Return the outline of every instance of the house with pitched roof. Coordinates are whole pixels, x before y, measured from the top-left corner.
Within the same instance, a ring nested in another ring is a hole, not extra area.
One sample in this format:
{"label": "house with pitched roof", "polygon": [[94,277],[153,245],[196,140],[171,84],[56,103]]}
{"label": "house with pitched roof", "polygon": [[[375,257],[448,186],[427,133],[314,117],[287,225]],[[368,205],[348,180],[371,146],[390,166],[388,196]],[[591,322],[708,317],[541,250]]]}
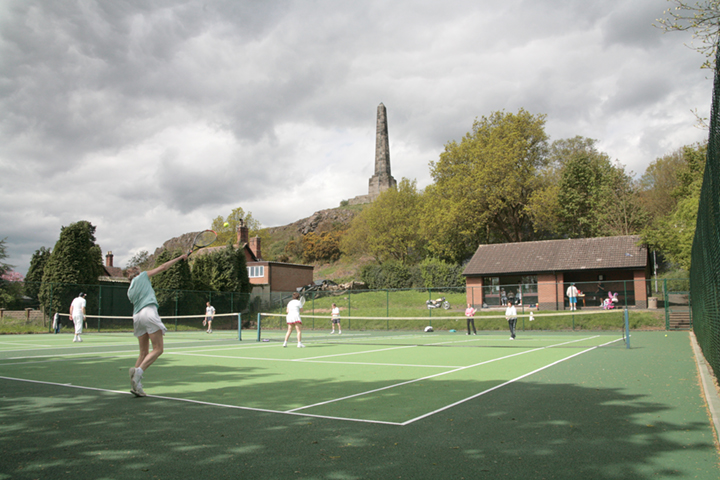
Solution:
{"label": "house with pitched roof", "polygon": [[650,269],[647,246],[641,244],[639,235],[609,237],[556,240],[480,245],[463,272],[466,279],[467,302],[476,306],[501,306],[508,302],[525,305],[534,305],[543,310],[562,310],[567,307],[566,289],[573,282],[581,292],[578,302],[580,307],[599,307],[609,293],[617,293],[618,304],[646,308],[647,304]]}
{"label": "house with pitched roof", "polygon": [[[237,231],[237,242],[233,247],[244,249],[250,284],[253,286],[253,294],[277,292],[295,292],[297,288],[313,283],[313,265],[296,264],[263,260],[261,253],[261,239],[257,237],[249,238],[249,228],[240,221]],[[211,247],[200,250],[195,254],[204,254],[224,248],[220,247]]]}

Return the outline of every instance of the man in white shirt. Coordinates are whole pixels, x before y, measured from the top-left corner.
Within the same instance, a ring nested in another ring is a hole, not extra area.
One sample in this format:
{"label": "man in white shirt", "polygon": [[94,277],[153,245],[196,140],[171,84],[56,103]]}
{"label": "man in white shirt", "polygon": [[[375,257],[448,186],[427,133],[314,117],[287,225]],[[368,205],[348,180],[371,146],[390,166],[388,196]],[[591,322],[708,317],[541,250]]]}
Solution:
{"label": "man in white shirt", "polygon": [[73,342],[82,342],[81,335],[86,312],[86,293],[80,293],[72,302],[69,310],[70,316],[73,321],[75,328],[75,334]]}
{"label": "man in white shirt", "polygon": [[578,289],[576,288],[574,283],[571,283],[566,292],[566,294],[569,300],[569,307],[571,311],[577,310],[577,303]]}
{"label": "man in white shirt", "polygon": [[515,307],[511,302],[507,308],[505,313],[506,319],[508,323],[511,335],[510,340],[514,340],[516,336],[515,331],[516,326],[517,322],[517,312]]}

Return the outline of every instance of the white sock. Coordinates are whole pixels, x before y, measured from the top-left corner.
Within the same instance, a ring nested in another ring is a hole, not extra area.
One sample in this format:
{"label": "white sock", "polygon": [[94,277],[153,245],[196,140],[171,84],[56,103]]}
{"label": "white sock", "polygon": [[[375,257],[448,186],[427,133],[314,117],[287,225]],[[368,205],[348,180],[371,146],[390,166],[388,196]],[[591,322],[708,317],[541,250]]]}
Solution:
{"label": "white sock", "polygon": [[135,376],[138,378],[142,378],[144,371],[139,367],[137,367],[135,372]]}

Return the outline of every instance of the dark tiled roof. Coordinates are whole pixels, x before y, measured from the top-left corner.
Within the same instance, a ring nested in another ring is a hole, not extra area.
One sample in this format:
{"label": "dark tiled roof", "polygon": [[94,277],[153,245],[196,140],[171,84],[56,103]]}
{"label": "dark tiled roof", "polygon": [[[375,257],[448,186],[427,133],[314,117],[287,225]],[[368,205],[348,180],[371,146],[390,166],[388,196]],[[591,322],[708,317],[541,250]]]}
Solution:
{"label": "dark tiled roof", "polygon": [[110,277],[125,278],[122,269],[118,267],[104,266],[103,267],[107,277]]}
{"label": "dark tiled roof", "polygon": [[463,275],[478,275],[585,270],[630,269],[644,269],[647,264],[647,250],[645,246],[637,246],[641,239],[637,236],[618,236],[582,239],[570,239],[500,244],[480,245],[464,271]]}

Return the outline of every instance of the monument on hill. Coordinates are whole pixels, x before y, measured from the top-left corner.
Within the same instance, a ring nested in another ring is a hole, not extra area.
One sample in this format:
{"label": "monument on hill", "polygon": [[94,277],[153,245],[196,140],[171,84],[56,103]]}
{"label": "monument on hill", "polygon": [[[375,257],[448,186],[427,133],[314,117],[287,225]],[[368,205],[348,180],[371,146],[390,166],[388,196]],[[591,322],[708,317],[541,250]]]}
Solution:
{"label": "monument on hill", "polygon": [[383,192],[392,187],[395,187],[397,183],[391,174],[387,117],[386,107],[381,102],[377,110],[376,144],[375,159],[375,170],[374,174],[369,180],[369,186],[368,195],[358,196],[348,201],[350,205],[369,203],[373,201]]}

